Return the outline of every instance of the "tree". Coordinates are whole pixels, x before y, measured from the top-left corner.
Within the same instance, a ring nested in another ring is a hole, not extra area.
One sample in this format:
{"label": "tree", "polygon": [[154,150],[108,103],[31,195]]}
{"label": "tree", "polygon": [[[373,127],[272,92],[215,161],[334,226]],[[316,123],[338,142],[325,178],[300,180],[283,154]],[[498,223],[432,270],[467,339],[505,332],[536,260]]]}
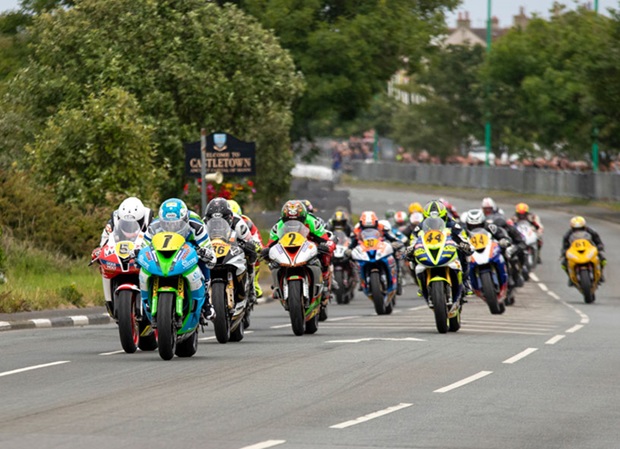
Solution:
{"label": "tree", "polygon": [[[168,169],[168,177],[161,178],[158,187],[163,196],[176,195],[183,183],[184,155],[181,142],[197,140],[201,126],[211,130],[224,130],[242,139],[257,141],[257,186],[259,197],[268,202],[278,198],[273,192],[288,192],[289,173],[292,163],[288,134],[292,123],[291,104],[302,90],[303,82],[287,52],[280,47],[275,37],[234,6],[221,7],[198,0],[157,1],[153,0],[82,0],[74,6],[36,15],[31,29],[33,53],[32,62],[11,81],[9,88],[10,103],[18,108],[25,123],[38,129],[58,124],[52,117],[63,110],[63,121],[85,105],[85,100],[115,87],[121,88],[136,99],[144,122],[154,127],[152,141],[155,145],[154,165]],[[44,149],[53,144],[38,140],[52,137],[49,132],[39,132],[33,149]],[[155,167],[145,165],[144,170],[153,171]],[[104,164],[95,170],[109,170]]]}
{"label": "tree", "polygon": [[308,84],[304,97],[296,104],[295,117],[295,136],[310,136],[313,121],[329,119],[348,122],[367,109],[375,95],[385,90],[386,83],[397,70],[403,68],[414,71],[433,38],[444,30],[445,11],[458,5],[458,0],[360,0],[355,2],[338,0],[236,0],[242,8],[259,19],[264,26],[275,31],[284,47],[291,51],[297,66],[303,73]]}

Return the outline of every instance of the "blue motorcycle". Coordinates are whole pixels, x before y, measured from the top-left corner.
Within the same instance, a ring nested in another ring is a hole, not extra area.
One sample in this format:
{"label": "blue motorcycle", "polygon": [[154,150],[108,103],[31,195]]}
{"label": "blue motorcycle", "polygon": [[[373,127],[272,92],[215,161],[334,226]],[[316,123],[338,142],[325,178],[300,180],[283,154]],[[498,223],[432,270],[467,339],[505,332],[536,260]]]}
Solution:
{"label": "blue motorcycle", "polygon": [[494,241],[490,233],[484,229],[475,229],[471,231],[470,243],[475,251],[471,254],[469,275],[472,287],[477,296],[484,300],[487,304],[492,314],[502,314],[505,310],[505,301],[508,291],[508,278],[507,267],[498,242]]}
{"label": "blue motorcycle", "polygon": [[359,245],[352,251],[352,259],[358,264],[360,272],[360,280],[363,291],[374,304],[375,310],[378,315],[389,314],[393,311],[398,284],[398,269],[392,245],[388,242],[384,242],[379,231],[375,229],[364,229],[361,234]]}
{"label": "blue motorcycle", "polygon": [[175,354],[180,357],[191,357],[196,353],[198,344],[198,328],[201,311],[205,299],[204,276],[198,265],[198,256],[195,250],[181,234],[170,232],[158,232],[154,236],[150,245],[141,250],[137,260],[141,268],[140,275],[142,284],[148,285],[148,298],[143,303],[145,312],[158,333],[158,346],[160,357],[165,360],[171,360]]}

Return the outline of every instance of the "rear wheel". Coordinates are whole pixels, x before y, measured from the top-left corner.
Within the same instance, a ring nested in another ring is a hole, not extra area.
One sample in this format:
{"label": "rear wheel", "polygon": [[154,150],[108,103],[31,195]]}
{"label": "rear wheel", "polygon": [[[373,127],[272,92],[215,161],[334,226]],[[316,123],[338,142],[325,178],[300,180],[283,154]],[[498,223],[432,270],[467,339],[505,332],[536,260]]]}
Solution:
{"label": "rear wheel", "polygon": [[193,330],[192,335],[177,344],[176,348],[175,353],[178,357],[191,357],[196,353],[198,345],[198,330]]}
{"label": "rear wheel", "polygon": [[592,289],[592,285],[589,270],[581,270],[579,273],[579,280],[580,286],[584,299],[585,303],[590,303],[594,302],[595,298]]}
{"label": "rear wheel", "polygon": [[319,314],[316,314],[314,317],[309,320],[305,322],[305,333],[308,334],[312,334],[316,333],[318,329],[319,319]]}
{"label": "rear wheel", "polygon": [[304,317],[304,313],[302,299],[302,288],[301,281],[297,280],[289,281],[288,288],[288,305],[292,328],[295,335],[300,336],[304,334],[304,326],[305,322]]}
{"label": "rear wheel", "polygon": [[137,350],[139,337],[139,329],[135,314],[135,309],[133,303],[134,292],[130,290],[123,290],[119,292],[117,299],[116,297],[114,308],[118,319],[118,327],[120,339],[123,350],[127,353],[133,353]]}
{"label": "rear wheel", "polygon": [[339,270],[334,272],[334,281],[337,283],[338,287],[337,289],[334,289],[334,293],[336,300],[337,304],[344,304],[349,301],[346,301],[346,296],[344,283],[343,270]]}
{"label": "rear wheel", "polygon": [[160,293],[158,302],[157,313],[158,346],[160,357],[165,360],[169,360],[173,358],[176,349],[177,331],[175,323],[176,319],[175,314],[175,294],[170,292]]}
{"label": "rear wheel", "polygon": [[497,295],[493,281],[490,272],[485,272],[481,274],[482,292],[489,309],[492,314],[500,314],[501,312],[500,306],[498,302]]}
{"label": "rear wheel", "polygon": [[216,313],[216,316],[213,323],[216,337],[219,343],[225,344],[230,338],[230,324],[228,315],[227,300],[225,288],[225,284],[220,282],[216,282],[211,284],[211,301]]}
{"label": "rear wheel", "polygon": [[455,316],[451,318],[449,318],[449,331],[451,332],[455,332],[459,330],[461,326],[461,308],[459,307],[457,311]]}
{"label": "rear wheel", "polygon": [[370,289],[376,313],[379,315],[385,314],[386,312],[384,301],[384,297],[381,286],[380,275],[378,271],[373,271],[370,276]]}
{"label": "rear wheel", "polygon": [[446,294],[443,282],[432,282],[430,288],[430,295],[433,306],[434,316],[435,314],[436,327],[439,333],[447,333],[448,329],[447,304],[446,303]]}

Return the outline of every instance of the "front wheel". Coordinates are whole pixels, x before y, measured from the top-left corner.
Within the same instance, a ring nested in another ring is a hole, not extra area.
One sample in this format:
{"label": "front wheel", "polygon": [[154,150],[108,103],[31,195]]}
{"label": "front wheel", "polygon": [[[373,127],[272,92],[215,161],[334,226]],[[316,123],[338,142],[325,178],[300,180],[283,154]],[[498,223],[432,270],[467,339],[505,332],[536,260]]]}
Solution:
{"label": "front wheel", "polygon": [[347,303],[345,295],[346,295],[344,283],[343,270],[338,270],[334,272],[334,280],[338,286],[338,288],[334,289],[334,293],[336,300],[337,304],[343,304]]}
{"label": "front wheel", "polygon": [[580,286],[584,299],[585,303],[591,303],[595,301],[595,297],[592,291],[592,285],[589,270],[581,270],[579,273],[579,280]]}
{"label": "front wheel", "polygon": [[164,360],[169,360],[173,358],[176,349],[177,331],[175,323],[176,322],[175,311],[175,294],[170,292],[160,293],[157,310],[158,347],[160,357]]}
{"label": "front wheel", "polygon": [[373,271],[370,276],[370,289],[375,310],[378,315],[382,315],[386,313],[384,301],[384,295],[381,286],[380,273],[377,271]]}
{"label": "front wheel", "polygon": [[482,292],[489,309],[492,314],[500,314],[501,310],[500,306],[498,302],[497,295],[493,281],[490,272],[485,272],[481,274]]}
{"label": "front wheel", "polygon": [[439,333],[447,333],[449,328],[448,319],[446,299],[446,294],[443,282],[432,282],[430,290],[430,297],[433,304],[434,316],[435,314],[436,327]]}
{"label": "front wheel", "polygon": [[121,290],[116,299],[114,307],[118,320],[118,327],[120,339],[123,350],[127,353],[133,353],[137,350],[139,337],[138,321],[136,320],[134,302],[134,292],[130,290]]}
{"label": "front wheel", "polygon": [[288,305],[292,328],[295,335],[300,336],[304,334],[305,320],[302,296],[302,288],[301,281],[297,280],[289,281],[288,288]]}
{"label": "front wheel", "polygon": [[220,282],[212,282],[211,291],[211,301],[216,313],[216,316],[213,323],[216,338],[219,343],[224,344],[228,342],[230,338],[230,323],[228,315],[226,288],[225,284]]}

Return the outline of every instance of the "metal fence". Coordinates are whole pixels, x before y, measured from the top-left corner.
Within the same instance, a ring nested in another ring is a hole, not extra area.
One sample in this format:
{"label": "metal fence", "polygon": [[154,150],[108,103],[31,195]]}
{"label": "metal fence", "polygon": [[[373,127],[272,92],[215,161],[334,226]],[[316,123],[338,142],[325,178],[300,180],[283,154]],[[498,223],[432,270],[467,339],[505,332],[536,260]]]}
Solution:
{"label": "metal fence", "polygon": [[515,169],[504,167],[466,166],[454,165],[418,165],[389,162],[370,162],[356,161],[351,163],[351,175],[360,179],[378,181],[394,181],[446,186],[504,190],[545,195],[589,199],[620,201],[620,175],[613,173],[586,173],[537,169],[533,168]]}

